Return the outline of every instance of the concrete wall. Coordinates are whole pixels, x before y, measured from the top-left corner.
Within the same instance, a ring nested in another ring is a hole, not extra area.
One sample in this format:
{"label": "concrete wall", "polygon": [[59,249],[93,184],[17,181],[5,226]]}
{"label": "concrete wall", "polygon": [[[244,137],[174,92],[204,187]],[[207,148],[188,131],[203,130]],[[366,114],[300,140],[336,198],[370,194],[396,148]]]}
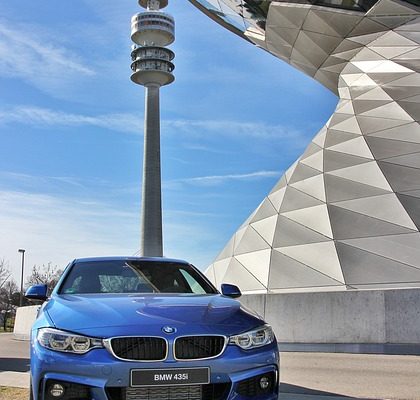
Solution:
{"label": "concrete wall", "polygon": [[[240,298],[243,305],[254,310],[267,320],[274,328],[278,341],[283,343],[360,344],[420,344],[420,289],[399,289],[395,290],[371,290],[359,291],[296,293],[261,295],[245,295]],[[18,307],[15,323],[14,334],[16,338],[24,340],[29,338],[31,327],[35,319],[39,306]]]}
{"label": "concrete wall", "polygon": [[396,290],[376,290],[333,292],[294,293],[262,295],[245,295],[241,297],[241,302],[246,306],[253,309],[265,318],[273,327],[279,342],[288,343],[351,343],[384,344],[388,343],[409,344],[420,344],[420,289],[400,289]]}
{"label": "concrete wall", "polygon": [[30,334],[31,328],[36,318],[38,310],[40,306],[28,306],[26,307],[19,307],[16,312],[16,315],[14,329],[14,335],[16,339],[21,340],[30,340]]}

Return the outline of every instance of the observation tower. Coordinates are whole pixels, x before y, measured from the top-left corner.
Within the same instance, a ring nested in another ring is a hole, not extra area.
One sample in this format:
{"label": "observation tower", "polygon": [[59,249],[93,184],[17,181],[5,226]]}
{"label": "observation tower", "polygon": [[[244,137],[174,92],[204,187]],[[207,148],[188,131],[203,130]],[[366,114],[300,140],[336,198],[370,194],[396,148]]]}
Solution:
{"label": "observation tower", "polygon": [[144,155],[143,160],[142,200],[141,217],[141,238],[140,255],[145,256],[163,256],[162,224],[161,183],[160,141],[160,110],[159,97],[160,87],[171,83],[175,80],[173,75],[174,65],[172,61],[175,55],[167,46],[174,42],[175,36],[175,24],[172,16],[160,11],[168,5],[168,0],[138,0],[138,4],[147,10],[134,15],[131,20],[131,38],[134,43],[131,54],[132,62],[131,67],[132,71],[131,80],[135,83],[145,87]]}

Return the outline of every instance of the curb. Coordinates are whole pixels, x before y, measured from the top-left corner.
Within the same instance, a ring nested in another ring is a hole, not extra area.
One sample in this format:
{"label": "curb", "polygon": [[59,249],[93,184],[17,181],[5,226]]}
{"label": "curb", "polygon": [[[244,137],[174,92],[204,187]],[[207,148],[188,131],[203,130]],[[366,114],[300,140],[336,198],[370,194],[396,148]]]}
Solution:
{"label": "curb", "polygon": [[30,382],[29,372],[24,372],[4,371],[0,371],[0,386],[19,388],[29,389],[29,380]]}

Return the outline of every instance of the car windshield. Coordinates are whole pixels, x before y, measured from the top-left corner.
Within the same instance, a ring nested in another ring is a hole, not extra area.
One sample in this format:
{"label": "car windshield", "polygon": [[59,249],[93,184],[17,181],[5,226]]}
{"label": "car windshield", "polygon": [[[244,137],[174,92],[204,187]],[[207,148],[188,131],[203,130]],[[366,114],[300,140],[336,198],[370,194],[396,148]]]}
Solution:
{"label": "car windshield", "polygon": [[114,293],[167,293],[212,294],[217,293],[216,289],[194,268],[187,264],[171,262],[113,260],[108,261],[76,262],[69,270],[58,292],[62,294]]}

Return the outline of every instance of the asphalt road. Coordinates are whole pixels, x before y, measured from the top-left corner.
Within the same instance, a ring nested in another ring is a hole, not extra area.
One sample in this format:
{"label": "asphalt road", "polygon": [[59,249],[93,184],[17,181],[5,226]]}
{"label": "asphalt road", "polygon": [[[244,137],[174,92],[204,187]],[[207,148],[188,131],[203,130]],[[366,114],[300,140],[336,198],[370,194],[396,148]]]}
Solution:
{"label": "asphalt road", "polygon": [[29,371],[29,342],[25,342],[13,340],[13,334],[5,334],[1,333],[0,336],[0,371],[6,371],[25,372]]}
{"label": "asphalt road", "polygon": [[371,355],[328,353],[281,353],[281,391],[285,392],[318,395],[338,395],[353,398],[386,399],[402,399],[407,400],[420,399],[420,356]]}
{"label": "asphalt road", "polygon": [[[354,398],[359,399],[381,399],[420,400],[420,356],[401,356],[325,353],[285,353],[281,354],[281,388],[280,400],[333,400]],[[14,340],[12,334],[0,334],[0,378],[2,371],[25,372],[29,370],[28,358],[29,354],[29,343]]]}

